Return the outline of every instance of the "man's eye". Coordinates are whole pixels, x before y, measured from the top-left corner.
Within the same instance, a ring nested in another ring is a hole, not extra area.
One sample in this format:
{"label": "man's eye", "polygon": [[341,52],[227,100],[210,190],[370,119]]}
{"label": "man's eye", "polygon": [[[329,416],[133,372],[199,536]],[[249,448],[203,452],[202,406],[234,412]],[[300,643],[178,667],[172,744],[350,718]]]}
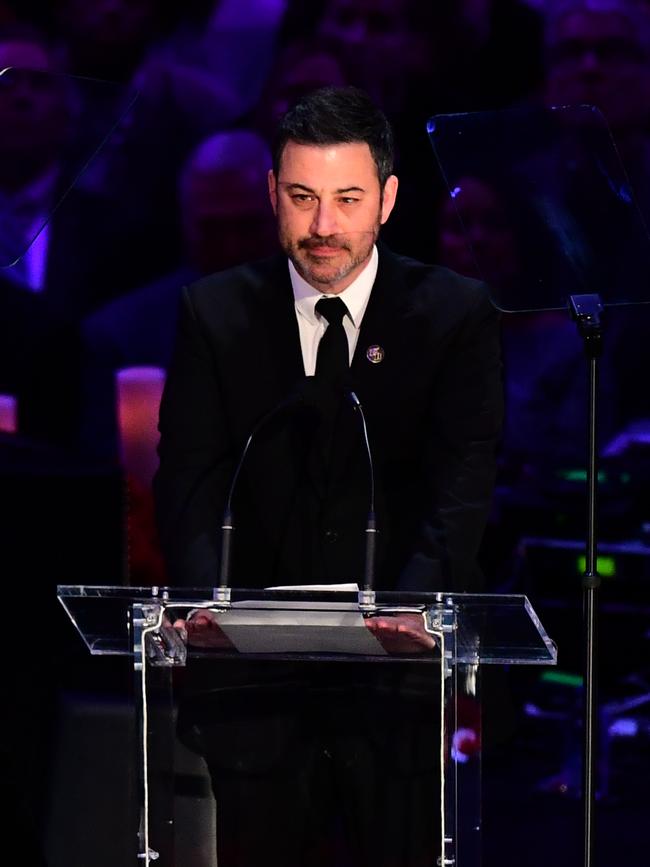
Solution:
{"label": "man's eye", "polygon": [[291,199],[297,203],[307,203],[313,201],[314,197],[308,194],[293,194]]}
{"label": "man's eye", "polygon": [[354,197],[342,197],[340,200],[341,203],[347,205],[353,204],[359,201],[359,199]]}

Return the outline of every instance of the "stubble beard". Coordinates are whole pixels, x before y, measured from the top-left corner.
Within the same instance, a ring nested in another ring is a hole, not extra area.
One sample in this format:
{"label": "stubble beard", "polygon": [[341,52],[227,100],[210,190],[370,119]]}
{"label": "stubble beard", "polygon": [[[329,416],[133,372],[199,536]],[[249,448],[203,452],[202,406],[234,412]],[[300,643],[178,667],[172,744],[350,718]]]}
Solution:
{"label": "stubble beard", "polygon": [[[379,216],[373,228],[362,233],[366,241],[360,249],[353,250],[349,237],[343,234],[323,237],[319,236],[310,236],[294,241],[288,238],[280,226],[279,235],[281,246],[302,278],[311,285],[326,292],[328,287],[335,286],[346,279],[353,271],[368,261],[379,233],[380,223]],[[311,247],[325,246],[340,250],[348,254],[342,262],[336,266],[328,258],[315,255],[310,252]]]}

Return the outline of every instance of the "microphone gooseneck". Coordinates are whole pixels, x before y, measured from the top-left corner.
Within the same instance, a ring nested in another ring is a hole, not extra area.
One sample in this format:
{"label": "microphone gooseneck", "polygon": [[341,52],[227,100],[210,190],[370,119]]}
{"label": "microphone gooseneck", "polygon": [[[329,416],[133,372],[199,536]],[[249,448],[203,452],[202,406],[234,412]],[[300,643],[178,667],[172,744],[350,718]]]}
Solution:
{"label": "microphone gooseneck", "polygon": [[364,591],[369,592],[374,591],[377,528],[375,510],[375,489],[374,466],[365,416],[361,402],[354,391],[349,390],[347,394],[354,410],[358,411],[361,419],[370,475],[370,500],[365,532],[366,537],[364,579]]}
{"label": "microphone gooseneck", "polygon": [[252,442],[261,429],[270,421],[282,412],[300,406],[309,406],[304,385],[280,403],[275,406],[259,419],[247,439],[234,472],[229,489],[221,525],[221,551],[218,590],[223,597],[229,585],[231,565],[232,537],[235,529],[232,506],[233,497],[241,470]]}

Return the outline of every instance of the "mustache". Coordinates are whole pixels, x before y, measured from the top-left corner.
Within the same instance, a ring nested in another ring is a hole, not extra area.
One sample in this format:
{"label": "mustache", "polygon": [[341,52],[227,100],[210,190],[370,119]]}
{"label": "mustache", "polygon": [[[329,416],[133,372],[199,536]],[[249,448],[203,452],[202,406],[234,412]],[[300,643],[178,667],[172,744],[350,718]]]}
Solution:
{"label": "mustache", "polygon": [[339,236],[323,236],[314,235],[301,239],[298,243],[298,248],[308,250],[321,247],[330,247],[334,249],[342,249],[349,250],[350,248],[346,241]]}

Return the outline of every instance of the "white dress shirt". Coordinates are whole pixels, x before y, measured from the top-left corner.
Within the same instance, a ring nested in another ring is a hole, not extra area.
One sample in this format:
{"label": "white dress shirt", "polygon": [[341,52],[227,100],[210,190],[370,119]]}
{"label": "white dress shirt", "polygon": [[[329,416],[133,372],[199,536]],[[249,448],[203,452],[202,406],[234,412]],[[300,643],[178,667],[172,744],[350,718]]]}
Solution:
{"label": "white dress shirt", "polygon": [[327,320],[314,310],[316,303],[322,298],[339,298],[344,301],[348,312],[343,319],[343,325],[348,339],[349,349],[349,358],[351,363],[356,346],[362,319],[365,312],[378,269],[378,253],[375,245],[372,253],[364,269],[347,288],[337,295],[329,295],[321,292],[313,287],[303,279],[289,260],[289,272],[295,300],[295,307],[299,330],[303,361],[306,375],[311,377],[315,372],[318,345],[327,327]]}

